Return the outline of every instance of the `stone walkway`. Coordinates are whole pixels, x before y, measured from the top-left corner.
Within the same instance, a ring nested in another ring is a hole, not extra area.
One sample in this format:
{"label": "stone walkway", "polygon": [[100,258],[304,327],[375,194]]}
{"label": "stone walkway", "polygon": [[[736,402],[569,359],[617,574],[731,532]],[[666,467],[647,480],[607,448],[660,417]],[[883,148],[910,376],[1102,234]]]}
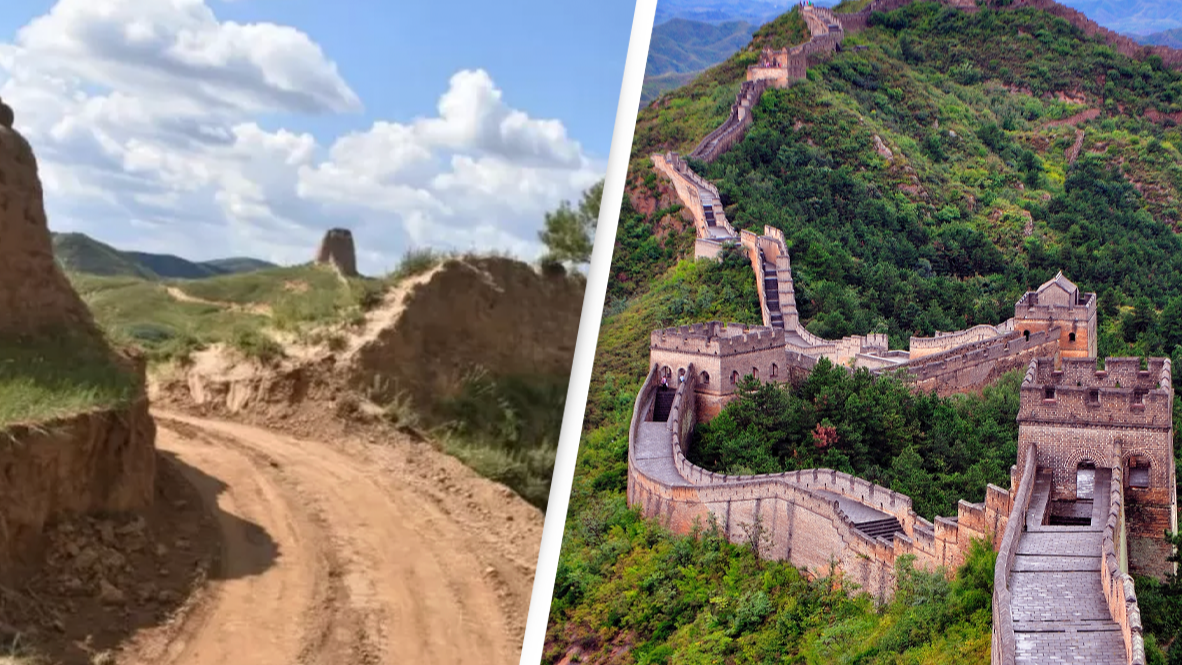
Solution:
{"label": "stone walkway", "polygon": [[[1028,515],[1028,526],[1020,541],[1010,581],[1013,596],[1010,609],[1014,622],[1017,644],[1017,663],[1034,665],[1073,663],[1104,664],[1122,664],[1126,662],[1125,646],[1119,627],[1111,617],[1101,587],[1100,566],[1103,525],[1108,509],[1107,492],[1099,492],[1092,507],[1092,518],[1090,526],[1041,526],[1041,515]],[[1037,481],[1031,503],[1033,514],[1035,506],[1046,507],[1049,483]],[[1107,487],[1110,478],[1108,469],[1096,469],[1096,487]]]}

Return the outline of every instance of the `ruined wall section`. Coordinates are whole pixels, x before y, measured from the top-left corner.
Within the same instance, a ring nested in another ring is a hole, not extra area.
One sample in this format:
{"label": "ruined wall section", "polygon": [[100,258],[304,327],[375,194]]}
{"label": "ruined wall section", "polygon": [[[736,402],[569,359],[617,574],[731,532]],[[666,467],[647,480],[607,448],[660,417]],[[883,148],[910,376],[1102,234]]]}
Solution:
{"label": "ruined wall section", "polygon": [[318,248],[315,261],[320,264],[331,265],[344,277],[354,277],[358,275],[356,264],[356,253],[354,241],[351,231],[341,228],[335,228],[327,231]]}
{"label": "ruined wall section", "polygon": [[0,336],[36,335],[64,330],[98,340],[101,335],[88,308],[72,287],[54,257],[36,159],[30,143],[13,128],[14,111],[0,100],[0,272]]}
{"label": "ruined wall section", "polygon": [[[67,515],[135,510],[151,505],[155,484],[155,429],[142,390],[145,368],[143,359],[124,356],[110,349],[88,310],[54,259],[37,162],[30,143],[13,128],[14,112],[0,100],[0,335],[13,345],[35,336],[48,345],[60,339],[51,362],[33,379],[48,384],[69,379],[55,374],[54,367],[67,364],[80,353],[95,356],[90,363],[108,353],[112,371],[126,370],[129,385],[138,379],[141,392],[132,404],[115,404],[46,421],[14,424],[0,429],[0,577],[12,574],[12,564],[37,561],[43,525]],[[9,367],[5,380],[20,380]]]}

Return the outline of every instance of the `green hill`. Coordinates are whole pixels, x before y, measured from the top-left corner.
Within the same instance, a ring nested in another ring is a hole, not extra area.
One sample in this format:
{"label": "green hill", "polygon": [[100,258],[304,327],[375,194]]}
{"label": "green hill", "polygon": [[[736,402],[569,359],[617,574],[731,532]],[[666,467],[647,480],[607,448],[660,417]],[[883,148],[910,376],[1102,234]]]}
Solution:
{"label": "green hill", "polygon": [[197,279],[276,267],[273,264],[252,258],[232,258],[201,262],[193,262],[174,255],[126,251],[119,250],[81,233],[54,233],[52,237],[55,255],[61,265],[68,271],[93,275],[113,277],[137,277],[145,279]]}
{"label": "green hill", "polygon": [[154,280],[157,276],[151,269],[124,253],[81,233],[55,233],[52,238],[55,257],[62,266],[69,271],[104,276],[128,276]]}
{"label": "green hill", "polygon": [[[848,37],[841,52],[810,67],[807,81],[763,94],[745,138],[712,164],[692,163],[694,170],[718,186],[728,216],[737,229],[780,228],[788,239],[800,318],[809,330],[829,338],[884,331],[895,349],[907,346],[909,336],[1004,321],[1021,293],[1062,270],[1084,290],[1099,292],[1100,355],[1167,355],[1182,363],[1182,128],[1170,118],[1155,122],[1144,116],[1182,112],[1182,74],[1126,57],[1047,13],[1026,9],[964,13],[929,2],[874,17],[870,30]],[[649,333],[656,328],[710,320],[759,321],[759,311],[747,297],[750,266],[737,256],[718,263],[692,261],[693,231],[680,221],[679,206],[652,170],[649,154],[670,149],[685,153],[722,122],[760,47],[803,42],[803,27],[795,10],[756,32],[751,44],[639,113],[576,472],[551,612],[545,663],[556,663],[577,648],[580,662],[605,663],[624,650],[636,663],[989,663],[992,555],[976,551],[953,579],[902,569],[896,599],[878,607],[867,596],[851,597],[838,578],[805,579],[786,562],[756,562],[748,547],[731,545],[707,526],[698,538],[672,535],[626,507],[628,425],[634,400],[648,363]],[[1007,484],[1017,405],[1013,386],[946,400],[912,400],[903,385],[854,381],[823,371],[793,395],[791,414],[804,418],[811,398],[838,405],[833,422],[856,439],[865,411],[873,422],[920,422],[879,449],[884,458],[868,465],[835,453],[827,465],[867,477],[919,498],[921,511],[948,515],[957,500],[981,501],[986,482]],[[1137,580],[1151,662],[1164,662],[1159,645],[1179,651],[1182,587]],[[788,465],[816,460],[794,460],[761,404],[747,400],[755,421],[721,417],[698,433],[753,453],[763,441]]]}

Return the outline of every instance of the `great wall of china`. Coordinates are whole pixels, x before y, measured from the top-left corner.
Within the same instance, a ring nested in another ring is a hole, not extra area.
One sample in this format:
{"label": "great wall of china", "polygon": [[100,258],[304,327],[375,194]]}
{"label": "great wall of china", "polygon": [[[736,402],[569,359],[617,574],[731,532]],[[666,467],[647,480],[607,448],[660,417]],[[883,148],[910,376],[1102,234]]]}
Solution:
{"label": "great wall of china", "polygon": [[[763,234],[736,230],[727,219],[718,190],[673,152],[651,156],[655,171],[669,179],[696,224],[695,258],[715,258],[727,244],[744,248],[756,275],[763,327],[712,322],[652,332],[650,343],[651,370],[636,398],[629,434],[628,503],[682,534],[712,516],[732,541],[743,542],[756,522],[764,528],[768,540],[761,554],[822,574],[835,564],[845,576],[881,598],[893,593],[895,560],[908,553],[924,569],[960,566],[973,539],[990,538],[998,552],[994,586],[991,660],[995,664],[1058,662],[1080,657],[1091,662],[1145,664],[1139,607],[1129,571],[1161,577],[1175,569],[1160,533],[1178,528],[1172,436],[1173,377],[1168,359],[1150,359],[1144,371],[1138,358],[1110,358],[1097,370],[1097,295],[1082,292],[1061,274],[1021,297],[1008,321],[910,340],[909,351],[889,350],[885,334],[823,340],[800,325],[787,246],[782,232],[766,225]],[[811,469],[771,475],[729,476],[697,467],[686,456],[695,424],[715,417],[733,396],[739,378],[749,375],[771,382],[801,381],[821,358],[877,374],[897,371],[919,390],[948,394],[978,390],[1010,370],[1026,367],[1019,412],[1019,451],[1008,490],[989,484],[982,503],[959,502],[956,516],[928,521],[914,512],[910,497],[830,469]],[[845,34],[865,29],[873,12],[898,9],[914,0],[876,0],[860,12],[845,15],[808,5],[800,8],[812,38],[805,45],[764,52],[748,72],[726,121],[699,143],[690,156],[709,163],[742,140],[763,92],[805,79],[809,62],[840,50]],[[1182,51],[1137,46],[1051,0],[1019,0],[1009,6],[1043,9],[1110,43],[1120,53],[1135,57],[1157,55],[1172,68],[1182,64]],[[947,4],[973,13],[979,9],[972,0],[943,0]]]}

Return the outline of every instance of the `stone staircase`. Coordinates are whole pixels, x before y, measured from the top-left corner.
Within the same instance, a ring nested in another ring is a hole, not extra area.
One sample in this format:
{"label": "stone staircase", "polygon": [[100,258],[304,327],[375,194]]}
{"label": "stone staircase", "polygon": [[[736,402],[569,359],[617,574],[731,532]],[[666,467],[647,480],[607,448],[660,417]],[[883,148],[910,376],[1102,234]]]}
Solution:
{"label": "stone staircase", "polygon": [[653,422],[667,422],[676,396],[676,391],[672,389],[658,389],[655,396],[654,412],[653,417]]}
{"label": "stone staircase", "polygon": [[775,264],[767,259],[763,249],[759,249],[759,253],[763,271],[765,301],[768,309],[771,327],[784,330],[784,318],[780,306],[778,273]]}
{"label": "stone staircase", "polygon": [[855,523],[856,528],[872,538],[876,538],[880,536],[891,538],[895,533],[904,533],[904,529],[898,519],[893,517],[887,518]]}

